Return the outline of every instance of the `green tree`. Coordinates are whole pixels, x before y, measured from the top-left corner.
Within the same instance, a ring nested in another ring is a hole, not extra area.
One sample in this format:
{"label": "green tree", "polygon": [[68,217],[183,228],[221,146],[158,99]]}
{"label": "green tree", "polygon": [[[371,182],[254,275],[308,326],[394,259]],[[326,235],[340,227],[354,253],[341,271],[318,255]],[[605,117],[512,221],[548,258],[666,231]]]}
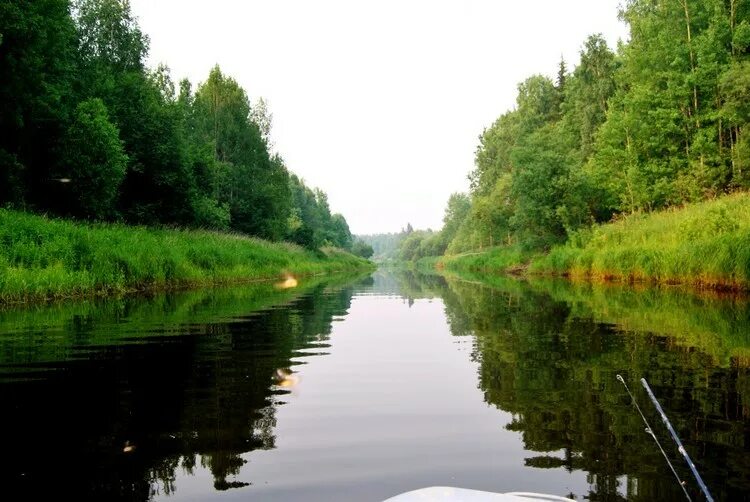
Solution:
{"label": "green tree", "polygon": [[445,247],[454,238],[460,227],[468,215],[471,208],[471,201],[468,195],[461,193],[453,193],[449,198],[447,203],[443,220],[443,227],[441,231],[442,237],[445,242]]}
{"label": "green tree", "polygon": [[522,144],[513,151],[513,161],[520,167],[514,172],[511,191],[516,202],[513,217],[511,223],[523,244],[528,247],[546,247],[565,238],[565,228],[558,209],[562,206],[568,183],[571,164],[568,154],[569,139],[562,134],[559,127],[549,125],[523,139]]}
{"label": "green tree", "polygon": [[58,165],[60,141],[78,102],[74,93],[76,73],[76,31],[68,10],[69,5],[66,0],[40,0],[36,1],[0,1],[0,205],[12,203],[20,206],[28,203],[47,210],[59,206],[59,187],[49,181]]}
{"label": "green tree", "polygon": [[331,242],[336,246],[343,249],[351,249],[353,242],[353,238],[347,222],[343,215],[337,213],[331,216],[329,227],[330,229]]}
{"label": "green tree", "polygon": [[104,75],[113,75],[130,71],[143,70],[143,62],[148,52],[149,40],[141,31],[135,18],[132,14],[129,0],[73,0],[73,10],[79,33],[79,43],[84,65]]}
{"label": "green tree", "polygon": [[402,261],[415,261],[422,257],[420,253],[420,247],[423,241],[428,237],[428,233],[424,231],[417,231],[409,232],[400,244],[399,249],[399,259]]}
{"label": "green tree", "polygon": [[131,12],[128,0],[75,0],[73,11],[78,32],[82,87],[88,95],[101,98],[107,106],[113,121],[118,127],[130,160],[120,199],[120,209],[129,221],[147,224],[161,222],[191,224],[195,221],[192,201],[195,190],[195,182],[189,161],[182,109],[176,101],[175,89],[167,68],[163,66],[148,72],[143,64],[148,50],[148,39],[142,32]]}
{"label": "green tree", "polygon": [[373,251],[373,259],[377,261],[391,260],[397,258],[399,244],[406,235],[403,233],[392,232],[394,233],[358,235],[357,239],[372,247]]}
{"label": "green tree", "polygon": [[181,129],[186,141],[186,156],[194,181],[193,191],[190,197],[192,217],[192,224],[200,227],[224,230],[229,229],[231,217],[228,204],[219,202],[220,176],[216,175],[221,171],[220,163],[216,160],[212,146],[195,132],[194,96],[192,92],[192,86],[188,79],[183,79],[180,83],[176,103],[181,125]]}
{"label": "green tree", "polygon": [[519,121],[520,113],[516,111],[511,111],[500,116],[490,128],[486,129],[480,137],[480,143],[475,155],[475,168],[469,175],[472,195],[486,196],[493,190],[496,182],[504,174],[512,172],[511,152],[517,141],[520,133],[519,128]]}
{"label": "green tree", "polygon": [[165,67],[161,67],[144,75],[134,72],[122,78],[120,91],[114,99],[114,105],[121,128],[121,135],[131,160],[123,189],[121,203],[122,209],[130,221],[147,224],[159,222],[189,224],[195,220],[191,201],[195,192],[195,177],[190,161],[184,122],[181,109],[175,98],[174,86]]}
{"label": "green tree", "polygon": [[610,50],[601,34],[590,36],[586,41],[583,49],[580,53],[580,63],[575,69],[571,78],[567,79],[564,92],[563,119],[564,127],[571,129],[577,138],[577,146],[581,152],[582,161],[588,159],[592,153],[596,133],[598,129],[605,120],[608,109],[608,102],[616,90],[615,75],[617,65],[614,53]]}
{"label": "green tree", "polygon": [[750,122],[750,61],[734,62],[723,74],[720,81],[720,86],[723,97],[723,104],[719,111],[723,124],[727,127],[732,138],[729,152],[733,183],[746,189],[750,184],[750,139],[748,135],[747,126]]}
{"label": "green tree", "polygon": [[120,185],[125,175],[127,160],[117,128],[110,122],[106,107],[101,100],[94,98],[83,102],[77,108],[74,119],[66,135],[62,165],[69,181],[70,193],[73,199],[69,207],[71,213],[80,217],[99,219],[114,217],[114,209]]}
{"label": "green tree", "polygon": [[285,235],[291,208],[288,173],[280,157],[271,158],[260,127],[251,120],[251,109],[247,95],[235,80],[222,74],[216,66],[211,72],[207,81],[199,86],[194,99],[194,123],[198,140],[212,145],[214,154],[213,175],[217,188],[217,200],[222,204],[227,204],[230,210],[232,228],[250,234],[272,239],[280,239]]}
{"label": "green tree", "polygon": [[253,105],[251,108],[250,117],[251,121],[257,125],[266,144],[269,149],[272,147],[271,140],[271,134],[273,115],[269,110],[265,99],[259,98]]}
{"label": "green tree", "polygon": [[547,123],[557,120],[560,115],[560,108],[559,103],[560,95],[555,85],[547,76],[535,75],[528,78],[518,86],[517,106],[519,121],[520,134],[528,134],[542,127]]}
{"label": "green tree", "polygon": [[735,184],[727,152],[731,151],[737,139],[718,112],[722,102],[720,79],[732,60],[741,57],[733,46],[732,30],[741,31],[739,21],[748,15],[746,6],[739,8],[735,2],[686,0],[668,1],[632,0],[622,14],[631,27],[630,42],[622,47],[621,66],[616,75],[618,89],[611,101],[611,109],[597,141],[592,165],[593,175],[600,181],[610,180],[610,199],[620,199],[617,209],[627,211],[655,209],[715,194]]}
{"label": "green tree", "polygon": [[[344,216],[330,214],[325,194],[302,187],[303,200],[293,206],[290,176],[281,156],[270,154],[272,116],[263,98],[251,106],[245,90],[215,67],[194,93],[189,81],[179,82],[179,93],[166,65],[146,69],[149,40],[138,25],[128,0],[42,0],[31,2],[0,2],[0,206],[9,204],[92,218],[114,218],[116,214],[129,222],[144,224],[167,223],[233,230],[270,239],[290,238],[314,248],[327,243],[347,248],[353,243]],[[95,200],[91,193],[100,189],[102,196]],[[124,177],[120,172],[122,159],[126,162]],[[91,145],[84,142],[85,134],[91,134]],[[76,180],[67,185],[61,179]]]}
{"label": "green tree", "polygon": [[288,239],[304,247],[311,249],[317,249],[323,243],[315,239],[319,237],[320,233],[316,233],[316,229],[320,228],[321,223],[314,192],[305,185],[303,181],[294,175],[290,175],[290,189],[292,196],[292,201],[293,209],[288,224],[289,232]]}
{"label": "green tree", "polygon": [[353,237],[345,218],[340,214],[331,214],[327,196],[322,190],[309,188],[303,180],[292,174],[289,178],[289,189],[291,193],[292,208],[287,227],[287,238],[293,242],[311,249],[317,249],[325,245],[333,245],[347,250],[352,247]]}
{"label": "green tree", "polygon": [[352,253],[358,256],[368,259],[372,257],[374,253],[373,247],[361,240],[358,239],[354,241],[351,250]]}
{"label": "green tree", "polygon": [[473,249],[481,249],[485,247],[504,244],[508,245],[516,243],[511,223],[515,205],[511,192],[512,176],[509,172],[500,176],[491,192],[486,195],[474,195],[471,200],[471,204],[468,214],[458,228],[454,237],[448,244],[446,254],[455,254]]}

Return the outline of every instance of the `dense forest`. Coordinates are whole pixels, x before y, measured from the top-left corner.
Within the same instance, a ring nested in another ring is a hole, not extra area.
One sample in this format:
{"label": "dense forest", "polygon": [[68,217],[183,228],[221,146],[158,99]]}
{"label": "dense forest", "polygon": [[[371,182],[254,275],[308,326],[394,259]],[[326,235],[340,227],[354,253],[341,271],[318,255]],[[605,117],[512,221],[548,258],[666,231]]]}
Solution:
{"label": "dense forest", "polygon": [[612,50],[601,35],[590,36],[582,46],[579,63],[571,72],[562,60],[555,79],[534,74],[519,85],[516,105],[482,133],[470,178],[470,195],[455,194],[449,202],[442,233],[419,232],[402,242],[400,252],[402,259],[416,259],[432,255],[453,254],[505,244],[527,250],[546,250],[569,239],[586,238],[582,229],[631,214],[650,212],[750,188],[750,3],[738,0],[627,0],[620,14],[630,29],[629,40]]}
{"label": "dense forest", "polygon": [[288,171],[281,156],[270,147],[271,114],[262,98],[252,104],[245,90],[217,66],[195,89],[187,79],[175,84],[166,65],[150,70],[145,64],[150,42],[131,13],[128,0],[42,0],[31,2],[0,2],[0,206],[87,220],[114,221],[147,225],[173,225],[235,231],[271,240],[288,240],[313,249],[327,244],[351,250],[354,243],[345,218],[331,213],[325,192],[310,188]]}

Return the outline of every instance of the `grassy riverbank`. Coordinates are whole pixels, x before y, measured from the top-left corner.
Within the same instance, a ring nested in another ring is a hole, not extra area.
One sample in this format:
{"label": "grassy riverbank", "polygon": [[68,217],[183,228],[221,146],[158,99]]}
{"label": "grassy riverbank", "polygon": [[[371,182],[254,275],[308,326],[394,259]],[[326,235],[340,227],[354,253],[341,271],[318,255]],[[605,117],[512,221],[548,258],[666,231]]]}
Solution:
{"label": "grassy riverbank", "polygon": [[441,258],[437,263],[437,267],[456,272],[482,272],[505,273],[520,273],[528,264],[534,254],[523,250],[517,246],[510,247],[496,247],[485,250],[469,252]]}
{"label": "grassy riverbank", "polygon": [[143,290],[162,289],[279,278],[282,274],[307,275],[363,270],[373,267],[369,262],[342,251],[329,248],[317,253],[287,243],[274,243],[238,235],[213,232],[135,227],[116,224],[83,224],[0,209],[0,302],[19,302]]}
{"label": "grassy riverbank", "polygon": [[502,272],[523,270],[529,274],[563,275],[596,281],[675,283],[721,289],[750,290],[750,195],[742,193],[655,213],[631,215],[617,222],[594,227],[574,234],[567,244],[555,247],[546,255],[536,255],[523,252],[516,248],[496,248],[482,253],[471,253],[445,258],[442,262],[446,269],[458,271],[479,271]]}

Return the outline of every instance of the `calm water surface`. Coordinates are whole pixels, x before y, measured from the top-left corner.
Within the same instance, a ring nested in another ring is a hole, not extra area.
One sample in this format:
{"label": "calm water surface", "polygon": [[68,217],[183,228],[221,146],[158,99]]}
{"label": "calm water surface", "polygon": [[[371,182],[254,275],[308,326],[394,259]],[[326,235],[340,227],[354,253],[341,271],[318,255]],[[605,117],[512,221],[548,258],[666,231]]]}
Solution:
{"label": "calm water surface", "polygon": [[400,492],[432,485],[450,485],[494,491],[530,490],[593,500],[681,500],[682,493],[614,375],[625,376],[696,500],[699,494],[636,380],[647,377],[717,500],[750,500],[750,308],[746,299],[704,296],[678,291],[585,286],[556,282],[525,282],[495,278],[480,283],[400,272],[379,272],[370,277],[324,283],[307,282],[290,291],[263,285],[0,311],[0,383],[2,443],[0,470],[5,500],[30,500],[70,495],[76,500],[381,500]]}

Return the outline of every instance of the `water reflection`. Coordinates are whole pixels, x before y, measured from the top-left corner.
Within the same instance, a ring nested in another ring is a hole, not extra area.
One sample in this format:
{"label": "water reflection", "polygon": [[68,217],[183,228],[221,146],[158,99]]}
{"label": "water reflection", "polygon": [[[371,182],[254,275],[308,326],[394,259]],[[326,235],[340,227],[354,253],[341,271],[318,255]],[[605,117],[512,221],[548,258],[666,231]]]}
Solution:
{"label": "water reflection", "polygon": [[[646,376],[717,500],[749,500],[750,483],[750,312],[747,299],[694,294],[682,291],[590,286],[481,276],[474,281],[401,271],[324,283],[305,280],[284,289],[274,284],[0,311],[0,424],[4,439],[0,470],[8,500],[73,495],[78,499],[114,500],[250,498],[269,500],[376,500],[420,486],[447,484],[495,491],[527,489],[596,500],[682,500],[682,493],[614,375],[621,373],[632,383]],[[631,385],[653,425],[659,422],[637,385]],[[686,467],[671,448],[670,454],[682,477],[691,481]],[[664,430],[659,431],[663,444],[671,446]],[[700,500],[693,482],[690,493]]]}
{"label": "water reflection", "polygon": [[[620,372],[634,383],[644,376],[651,384],[717,500],[746,500],[750,491],[750,383],[747,352],[750,345],[750,314],[747,299],[725,298],[674,290],[635,289],[623,287],[574,285],[566,282],[539,281],[530,284],[507,278],[490,278],[491,285],[448,279],[444,299],[456,334],[465,334],[468,328],[475,337],[474,357],[480,362],[479,384],[487,402],[514,415],[508,428],[521,434],[529,455],[523,460],[527,466],[586,471],[591,487],[587,497],[592,500],[681,500],[682,493],[615,377]],[[658,429],[682,478],[689,481],[694,499],[702,499],[686,467],[675,451],[664,428]],[[639,396],[652,424],[660,423],[642,392]]]}
{"label": "water reflection", "polygon": [[[0,312],[0,371],[3,411],[0,415],[4,451],[0,467],[12,500],[76,493],[76,498],[146,500],[156,493],[172,493],[177,472],[189,473],[199,466],[210,470],[216,491],[248,485],[234,478],[246,461],[240,455],[247,451],[274,448],[275,407],[269,405],[272,396],[289,392],[273,382],[278,368],[287,366],[299,350],[325,351],[332,318],[347,314],[352,289],[306,284],[303,297],[295,299],[267,285],[163,295],[148,299],[138,298]],[[282,383],[292,381],[290,371]],[[282,307],[263,308],[281,302]]]}

